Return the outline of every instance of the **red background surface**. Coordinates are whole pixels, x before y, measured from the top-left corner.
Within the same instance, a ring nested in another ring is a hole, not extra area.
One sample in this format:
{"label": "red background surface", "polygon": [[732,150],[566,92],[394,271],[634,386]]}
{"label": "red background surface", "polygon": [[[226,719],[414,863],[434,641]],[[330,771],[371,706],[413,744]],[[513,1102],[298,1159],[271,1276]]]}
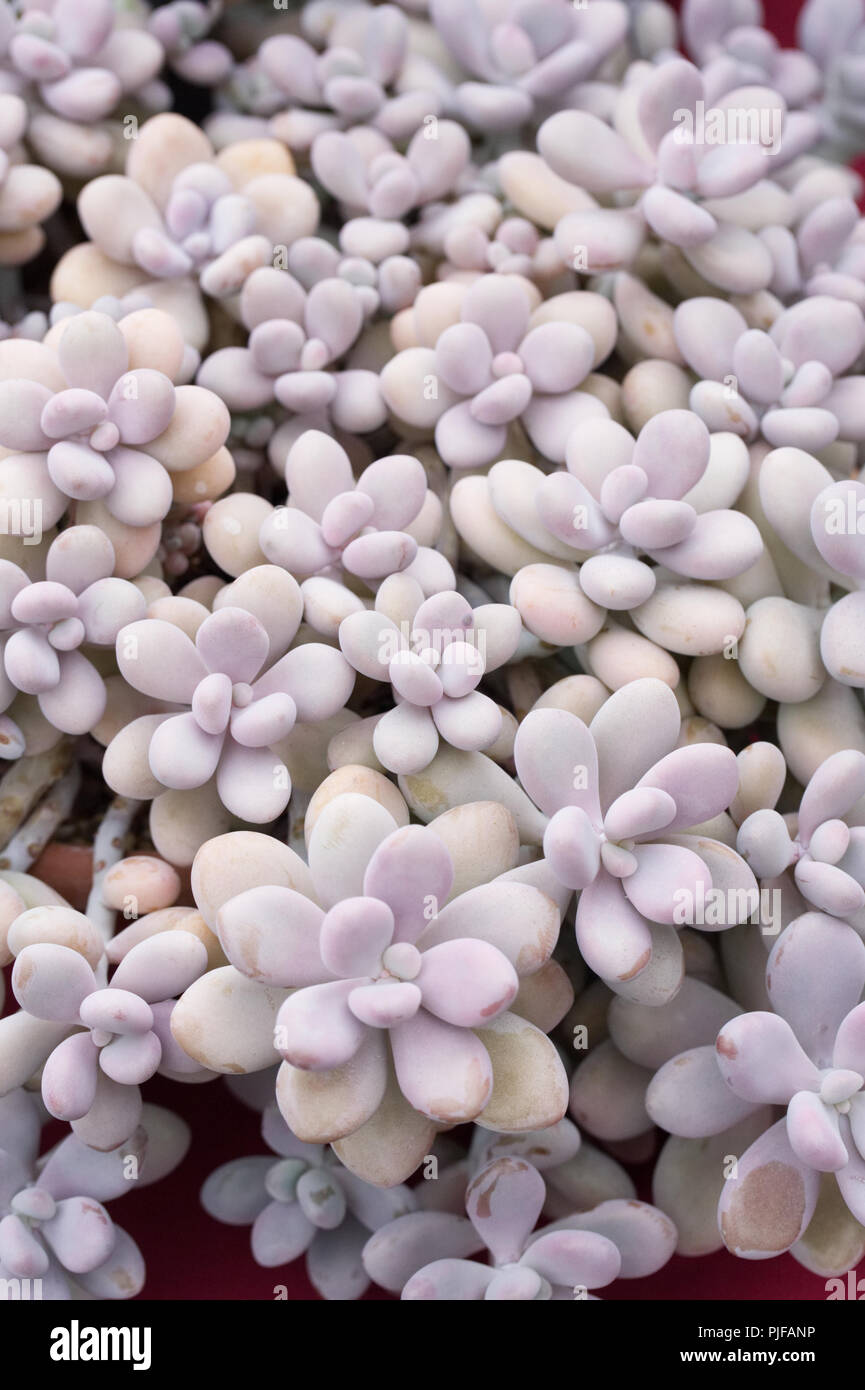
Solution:
{"label": "red background surface", "polygon": [[[276,1270],[258,1268],[250,1254],[248,1228],[232,1228],[213,1221],[201,1208],[198,1196],[203,1181],[216,1166],[242,1155],[268,1152],[259,1135],[259,1117],[234,1099],[222,1082],[184,1087],[157,1077],[146,1089],[147,1099],[179,1111],[193,1128],[192,1149],[175,1174],[157,1186],[135,1191],[110,1206],[114,1217],[138,1242],[147,1260],[148,1280],[141,1298],[155,1300],[273,1300],[275,1285],[287,1286],[289,1300],[301,1301],[319,1298],[306,1278],[303,1259]],[[825,1300],[825,1281],[801,1268],[790,1256],[759,1262],[739,1260],[724,1251],[702,1259],[673,1258],[665,1268],[647,1280],[619,1281],[602,1291],[603,1299],[704,1300]],[[764,0],[767,24],[784,44],[793,44],[795,19],[801,5],[794,0]],[[630,1169],[643,1198],[649,1198],[648,1182],[651,1164]],[[365,1297],[387,1300],[388,1294],[372,1289]]]}

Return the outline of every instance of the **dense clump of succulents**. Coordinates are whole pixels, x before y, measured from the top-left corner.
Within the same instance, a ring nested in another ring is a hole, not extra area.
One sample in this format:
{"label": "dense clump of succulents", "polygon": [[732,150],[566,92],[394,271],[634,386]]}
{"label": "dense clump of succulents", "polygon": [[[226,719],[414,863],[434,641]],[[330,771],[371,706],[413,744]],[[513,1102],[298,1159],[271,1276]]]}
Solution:
{"label": "dense clump of succulents", "polygon": [[533,11],[510,5],[489,13],[474,0],[462,6],[453,0],[432,0],[430,14],[445,44],[468,77],[456,87],[455,96],[461,117],[487,134],[520,126],[550,105],[566,105],[569,91],[590,78],[624,37],[628,20],[625,5],[603,4],[582,9],[562,3],[546,3]]}

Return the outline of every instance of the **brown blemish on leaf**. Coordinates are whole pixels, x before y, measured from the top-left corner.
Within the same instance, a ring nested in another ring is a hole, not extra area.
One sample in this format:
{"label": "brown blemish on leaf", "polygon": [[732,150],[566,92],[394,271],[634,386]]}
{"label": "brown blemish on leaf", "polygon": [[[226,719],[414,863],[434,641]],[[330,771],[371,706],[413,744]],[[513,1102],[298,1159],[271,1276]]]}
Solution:
{"label": "brown blemish on leaf", "polygon": [[753,1170],[735,1187],[730,1204],[721,1219],[721,1230],[726,1246],[735,1253],[749,1251],[776,1253],[784,1252],[798,1239],[805,1210],[805,1189],[801,1172],[775,1159]]}
{"label": "brown blemish on leaf", "polygon": [[109,1219],[106,1212],[99,1206],[91,1202],[82,1202],[82,1210],[86,1212],[90,1212],[94,1214],[99,1221],[104,1225],[109,1225]]}
{"label": "brown blemish on leaf", "polygon": [[30,960],[25,960],[22,965],[20,958],[16,963],[15,978],[16,986],[23,991],[27,986],[32,978],[34,971],[34,966]]}
{"label": "brown blemish on leaf", "polygon": [[510,1157],[504,1157],[496,1161],[497,1169],[491,1180],[483,1172],[470,1184],[466,1194],[467,1198],[479,1189],[478,1194],[476,1212],[477,1217],[484,1220],[491,1218],[491,1199],[497,1185],[501,1178],[524,1171],[526,1167],[525,1163]]}
{"label": "brown blemish on leaf", "polygon": [[488,1101],[491,1089],[484,1068],[478,1058],[472,1058],[465,1072],[464,1085],[464,1093],[461,1098],[451,1097],[444,1097],[432,1100],[425,1112],[432,1120],[446,1124],[457,1124],[472,1121]]}
{"label": "brown blemish on leaf", "polygon": [[643,970],[648,963],[651,956],[651,947],[649,947],[637,960],[631,970],[622,974],[618,978],[622,981],[627,981],[633,978]]}
{"label": "brown blemish on leaf", "polygon": [[732,1060],[738,1055],[738,1049],[734,1043],[722,1033],[718,1037],[716,1043],[716,1050],[722,1055]]}
{"label": "brown blemish on leaf", "polygon": [[515,994],[515,990],[509,990],[503,997],[480,1011],[482,1017],[488,1018],[496,1015],[513,1000]]}

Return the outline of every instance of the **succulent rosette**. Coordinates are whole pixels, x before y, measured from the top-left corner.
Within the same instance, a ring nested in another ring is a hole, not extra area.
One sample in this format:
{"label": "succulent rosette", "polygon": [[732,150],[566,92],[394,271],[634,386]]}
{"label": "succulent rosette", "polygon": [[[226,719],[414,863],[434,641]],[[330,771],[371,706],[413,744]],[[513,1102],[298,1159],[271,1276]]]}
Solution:
{"label": "succulent rosette", "polygon": [[[569,614],[579,625],[573,640],[590,639],[602,626],[605,610],[634,612],[634,624],[645,629],[640,610],[664,585],[679,581],[725,581],[743,574],[762,556],[763,541],[755,523],[743,513],[711,504],[729,499],[745,458],[733,460],[739,466],[722,484],[729,498],[717,497],[719,466],[736,447],[721,435],[713,438],[697,416],[689,411],[661,411],[649,420],[635,439],[623,426],[609,419],[589,419],[570,436],[565,457],[566,469],[546,476],[531,464],[507,459],[494,465],[488,475],[489,500],[496,513],[516,534],[542,552],[546,548],[551,563],[527,565],[516,572],[510,592],[528,627],[548,640],[556,619],[548,605],[538,603],[538,589],[556,584],[552,563],[570,555],[580,560],[579,589],[585,597],[572,599]],[[651,609],[647,609],[649,636],[654,636]],[[466,525],[458,508],[457,526]]]}
{"label": "succulent rosette", "polygon": [[371,586],[393,574],[423,572],[438,561],[444,585],[455,583],[452,569],[432,553],[432,545],[421,547],[409,528],[421,526],[431,543],[436,541],[442,508],[428,487],[426,473],[420,461],[408,455],[392,455],[375,461],[355,480],[348,455],[337,441],[318,430],[306,430],[289,449],[285,465],[287,504],[272,511],[260,527],[259,540],[266,559],[285,568],[300,581],[322,574],[325,578],[346,575]]}
{"label": "succulent rosette", "polygon": [[[561,1119],[566,1105],[566,1076],[557,1052],[541,1030],[508,1006],[520,1009],[520,978],[534,976],[547,964],[558,934],[559,906],[527,877],[472,878],[475,887],[448,900],[455,872],[452,855],[433,827],[399,826],[389,811],[366,795],[346,792],[320,806],[309,835],[309,869],[285,847],[268,848],[249,835],[213,840],[198,853],[192,883],[204,917],[213,921],[231,967],[209,974],[186,992],[172,1021],[175,1038],[203,1065],[222,1071],[255,1070],[283,1056],[276,1097],[288,1127],[306,1143],[332,1143],[342,1163],[369,1182],[389,1186],[406,1179],[429,1151],[437,1128],[473,1120],[494,1131],[536,1129]],[[233,994],[225,1007],[246,1010],[250,1022],[240,1051],[223,1036],[208,999],[215,987]],[[547,1028],[557,1022],[569,1002],[559,993],[545,1012]]]}
{"label": "succulent rosette", "polygon": [[118,1300],[131,1298],[141,1291],[145,1277],[144,1259],[135,1241],[114,1222],[103,1204],[130,1191],[129,1160],[134,1160],[138,1171],[137,1181],[142,1187],[167,1175],[183,1160],[190,1141],[189,1129],[179,1117],[157,1106],[145,1106],[138,1126],[129,1139],[126,1153],[97,1154],[70,1134],[37,1163],[42,1119],[32,1094],[18,1088],[0,1098],[0,1274],[4,1299],[14,1299],[18,1280],[38,1281],[39,1297],[57,1302],[88,1295],[98,1299]]}
{"label": "succulent rosette", "polygon": [[96,1150],[111,1151],[123,1143],[139,1123],[142,1101],[139,1087],[161,1068],[171,1074],[194,1073],[200,1069],[175,1045],[169,1026],[174,1001],[207,967],[207,950],[200,940],[187,931],[164,931],[132,947],[115,970],[110,985],[101,986],[88,960],[76,949],[46,941],[28,945],[18,952],[12,974],[12,988],[23,1011],[34,1018],[66,1026],[69,1035],[50,1052],[42,1071],[42,1099],[50,1115],[68,1122],[81,1141]]}
{"label": "succulent rosette", "polygon": [[[535,1165],[521,1158],[504,1155],[486,1164],[468,1185],[465,1203],[468,1218],[437,1212],[410,1213],[383,1227],[370,1238],[364,1250],[364,1266],[377,1283],[400,1294],[402,1299],[463,1301],[500,1300],[531,1301],[596,1299],[589,1290],[605,1287],[618,1277],[641,1278],[661,1268],[674,1252],[676,1228],[664,1214],[645,1203],[612,1199],[584,1213],[568,1216],[535,1231],[546,1197],[545,1183]],[[468,1257],[485,1252],[489,1262],[482,1264]]]}
{"label": "succulent rosette", "polygon": [[80,649],[82,645],[112,647],[121,626],[145,615],[146,603],[141,591],[126,580],[114,577],[115,553],[109,538],[96,526],[74,526],[60,534],[47,550],[45,580],[31,581],[21,568],[8,560],[0,560],[0,637],[3,643],[4,707],[8,709],[19,693],[37,698],[43,717],[61,732],[76,734],[87,733],[101,718],[107,701],[103,677]]}
{"label": "succulent rosette", "polygon": [[626,36],[628,21],[627,5],[606,2],[580,8],[569,5],[566,0],[547,0],[530,8],[509,2],[490,11],[476,0],[431,0],[430,13],[442,41],[469,77],[454,92],[460,117],[486,134],[521,127],[551,106],[568,105],[575,89],[594,75]]}
{"label": "succulent rosette", "polygon": [[326,37],[326,46],[320,54],[307,39],[289,33],[266,39],[257,53],[260,68],[289,109],[276,115],[271,128],[293,149],[306,150],[317,134],[359,126],[370,128],[395,141],[407,141],[427,118],[439,116],[448,87],[443,71],[421,53],[411,51],[411,29],[406,15],[395,6],[360,3],[335,14],[319,36],[313,14],[307,11],[305,27],[311,38]]}
{"label": "succulent rosette", "polygon": [[324,1299],[342,1301],[359,1299],[371,1284],[360,1257],[371,1232],[416,1208],[414,1193],[403,1185],[385,1189],[371,1186],[342,1165],[330,1149],[299,1141],[288,1128],[275,1104],[270,1104],[262,1115],[262,1137],[279,1159],[255,1156],[233,1160],[216,1169],[202,1186],[201,1201],[208,1214],[229,1225],[251,1225],[251,1250],[256,1263],[271,1269],[304,1256],[307,1274],[314,1288]]}
{"label": "succulent rosette", "polygon": [[[530,284],[521,277],[498,274],[478,277],[460,296],[459,321],[448,324],[429,347],[406,349],[385,366],[381,379],[385,399],[395,414],[414,426],[434,426],[436,449],[451,468],[468,468],[492,462],[505,448],[509,424],[520,419],[535,446],[555,459],[559,453],[548,443],[548,434],[557,438],[586,410],[586,395],[576,390],[592,370],[598,356],[592,333],[566,316],[568,305],[562,305],[562,319],[554,317],[555,300],[533,315]],[[416,400],[410,398],[409,387],[420,373],[436,390],[418,390]]]}
{"label": "succulent rosette", "polygon": [[740,824],[736,847],[760,879],[775,879],[789,869],[801,897],[818,911],[858,922],[865,903],[865,826],[849,825],[846,819],[865,795],[865,753],[850,748],[833,754],[822,762],[806,785],[795,819],[795,829],[772,805],[757,808]]}
{"label": "succulent rosette", "polygon": [[691,409],[713,430],[728,430],[750,440],[760,435],[773,447],[797,447],[815,454],[839,438],[860,440],[862,410],[865,405],[865,377],[843,375],[859,359],[865,345],[865,319],[857,304],[817,293],[780,313],[767,333],[750,326],[734,306],[719,299],[697,297],[677,306],[674,317],[675,338],[687,362],[702,379],[690,393]]}
{"label": "succulent rosette", "polygon": [[[736,795],[738,776],[735,756],[728,748],[712,743],[677,746],[681,717],[675,695],[663,682],[649,678],[630,682],[604,703],[589,726],[566,710],[534,710],[525,716],[515,737],[514,758],[521,785],[549,819],[542,838],[545,860],[564,888],[580,891],[576,915],[576,939],[585,962],[614,990],[640,988],[640,976],[645,972],[646,1003],[660,993],[659,1003],[673,996],[681,983],[682,963],[675,927],[691,922],[719,931],[751,916],[756,902],[757,879],[742,858],[698,827],[723,813]],[[705,905],[713,900],[713,888],[723,899],[723,911],[710,915]]]}
{"label": "succulent rosette", "polygon": [[[273,139],[249,144],[233,158],[231,149],[217,154],[204,132],[182,116],[165,112],[146,122],[130,143],[125,175],[108,174],[87,182],[78,199],[78,213],[90,241],[72,248],[57,264],[52,285],[54,297],[88,305],[100,294],[143,288],[158,306],[176,314],[189,342],[200,351],[206,344],[209,330],[199,289],[218,298],[237,293],[252,270],[274,262],[274,248],[286,249],[297,237],[311,235],[318,225],[319,204],[310,187],[294,176],[294,165],[285,147]],[[101,280],[96,296],[91,288]]]}
{"label": "succulent rosette", "polygon": [[[170,621],[148,617],[119,631],[116,646],[119,670],[129,685],[152,699],[187,708],[178,714],[143,716],[118,734],[106,754],[105,775],[118,791],[133,785],[137,775],[176,792],[191,792],[212,782],[220,802],[232,814],[259,824],[272,821],[285,809],[291,794],[290,773],[275,748],[301,722],[324,720],[343,707],[351,692],[355,676],[342,654],[323,644],[306,642],[286,652],[300,622],[301,602],[297,584],[286,576],[284,585],[270,591],[288,599],[292,609],[281,620],[279,659],[275,660],[267,628],[252,610],[228,604],[203,619],[193,639]],[[129,766],[130,741],[135,743],[136,765],[144,752],[147,771]],[[261,595],[270,578],[263,566]],[[241,592],[254,604],[248,583]]]}
{"label": "succulent rosette", "polygon": [[[537,147],[552,172],[592,196],[594,205],[564,215],[555,227],[555,239],[563,258],[584,271],[595,272],[630,266],[641,252],[648,230],[669,248],[675,248],[701,279],[727,293],[745,295],[768,288],[773,274],[772,257],[755,232],[774,221],[770,202],[755,204],[755,231],[737,220],[727,201],[749,193],[818,141],[819,120],[804,112],[788,112],[782,94],[772,87],[752,84],[737,89],[735,67],[706,76],[686,59],[671,59],[635,75],[625,119],[617,127],[588,110],[566,110],[549,117],[538,130]],[[593,198],[628,189],[637,193],[633,206],[600,207]],[[744,113],[753,123],[743,138],[729,113]],[[617,93],[609,116],[625,110],[625,97]],[[707,128],[700,130],[698,110]],[[708,130],[713,117],[718,129]]]}
{"label": "succulent rosette", "polygon": [[378,719],[373,736],[373,751],[384,768],[399,774],[416,774],[436,757],[440,742],[465,751],[485,750],[495,743],[502,731],[502,711],[496,702],[477,688],[484,676],[513,658],[523,632],[517,610],[507,604],[485,604],[475,608],[460,593],[446,590],[425,598],[420,585],[412,578],[401,589],[403,615],[398,623],[386,612],[386,603],[394,586],[381,586],[375,608],[348,614],[339,625],[339,645],[353,668],[367,677],[391,683],[397,704]]}
{"label": "succulent rosette", "polygon": [[111,0],[40,0],[40,4],[15,7],[4,2],[0,21],[0,41],[5,91],[16,93],[31,107],[26,138],[41,162],[61,175],[87,178],[110,163],[113,143],[106,122],[124,98],[138,110],[160,91],[156,78],[164,59],[163,47],[131,14],[123,22]]}
{"label": "succulent rosette", "polygon": [[302,237],[289,248],[287,268],[308,292],[319,281],[335,277],[344,279],[355,288],[361,300],[365,319],[369,323],[378,313],[391,314],[411,306],[421,286],[421,271],[416,261],[407,252],[411,244],[410,231],[399,222],[386,223],[370,218],[357,218],[346,222],[340,232],[339,245],[335,246],[321,237]]}
{"label": "succulent rosette", "polygon": [[471,144],[466,131],[457,122],[432,116],[432,121],[415,131],[402,155],[386,135],[362,126],[345,131],[325,130],[315,136],[310,149],[310,164],[317,181],[345,208],[351,218],[372,218],[389,226],[415,209],[443,199],[450,195],[469,167]]}
{"label": "succulent rosette", "polygon": [[697,64],[705,68],[725,62],[735,64],[735,87],[739,88],[753,83],[770,86],[781,94],[790,109],[808,106],[821,91],[823,78],[820,68],[809,53],[795,48],[782,48],[775,36],[763,26],[764,14],[760,0],[749,0],[743,5],[734,0],[721,0],[716,4],[701,0],[685,0],[682,9],[682,35],[685,45]]}
{"label": "succulent rosette", "polygon": [[187,82],[208,87],[217,85],[226,79],[234,66],[234,56],[226,45],[209,37],[211,30],[218,22],[223,8],[222,0],[206,0],[205,4],[196,0],[171,0],[151,13],[148,22],[148,30],[162,45],[168,63],[174,72]]}
{"label": "succulent rosette", "polygon": [[863,1074],[862,1032],[865,1009],[858,1003],[865,981],[865,946],[849,925],[822,913],[811,911],[791,922],[775,943],[765,970],[769,1009],[740,1014],[723,1025],[714,1044],[683,1052],[662,1067],[647,1090],[646,1102],[651,1118],[673,1133],[699,1137],[716,1134],[770,1104],[786,1107],[786,1116],[770,1127],[741,1154],[721,1193],[718,1209],[719,1232],[728,1248],[744,1258],[764,1260],[811,1239],[818,1248],[840,1243],[850,1220],[833,1212],[830,1232],[806,1235],[821,1196],[821,1174],[834,1174],[841,1197],[855,1220],[861,1223],[863,1172],[861,1121]]}
{"label": "succulent rosette", "polygon": [[184,344],[171,318],[155,310],[140,310],[116,322],[105,313],[90,311],[63,318],[51,331],[52,342],[35,343],[13,340],[0,344],[0,438],[8,452],[2,466],[3,496],[18,498],[19,515],[9,522],[18,534],[27,534],[25,510],[34,509],[42,533],[51,529],[74,501],[76,521],[100,525],[113,539],[119,573],[129,579],[150,561],[159,543],[159,522],[166,516],[175,497],[172,476],[213,457],[228,436],[229,418],[223,403],[210,392],[191,386],[175,387],[171,373],[180,373]]}
{"label": "succulent rosette", "polygon": [[290,442],[307,428],[337,427],[365,432],[378,428],[386,418],[376,374],[365,369],[331,370],[355,342],[364,325],[364,303],[359,288],[337,275],[318,281],[307,294],[300,282],[285,270],[258,268],[248,277],[240,297],[240,314],[249,334],[248,346],[220,348],[204,360],[196,377],[199,384],[219,393],[233,412],[260,412],[276,402],[298,418],[291,422]]}

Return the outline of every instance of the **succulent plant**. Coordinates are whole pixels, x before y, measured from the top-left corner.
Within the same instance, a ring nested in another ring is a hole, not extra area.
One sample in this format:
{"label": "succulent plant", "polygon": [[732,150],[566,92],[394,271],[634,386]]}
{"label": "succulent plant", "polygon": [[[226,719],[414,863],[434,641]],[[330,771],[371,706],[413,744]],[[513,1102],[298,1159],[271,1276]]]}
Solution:
{"label": "succulent plant", "polygon": [[[783,96],[770,86],[735,88],[735,73],[711,86],[701,69],[683,59],[671,59],[636,77],[636,97],[626,136],[589,111],[564,110],[548,118],[538,131],[538,150],[554,173],[596,196],[628,188],[640,192],[634,207],[607,208],[594,204],[563,217],[554,230],[557,244],[570,263],[593,272],[633,264],[649,231],[678,251],[699,277],[725,292],[746,295],[765,288],[772,278],[772,258],[752,230],[732,220],[724,221],[725,201],[747,192],[818,141],[819,121],[804,112],[787,112]],[[749,123],[745,135],[735,123],[742,115]]]}
{"label": "succulent plant", "polygon": [[[589,333],[577,323],[547,319],[532,325],[531,302],[519,278],[495,275],[479,277],[467,290],[460,306],[460,321],[447,326],[439,336],[429,357],[429,377],[436,383],[435,440],[438,452],[450,467],[464,468],[492,462],[504,450],[509,423],[522,418],[531,439],[540,446],[541,438],[532,425],[536,417],[565,412],[579,405],[573,395],[595,364],[595,345]],[[387,381],[401,369],[397,358],[381,378],[388,404],[413,425],[425,423],[430,411],[422,397],[411,413],[387,391]]]}
{"label": "succulent plant", "polygon": [[[650,560],[676,577],[700,581],[720,581],[738,577],[759,559],[764,545],[753,520],[730,508],[696,508],[686,497],[698,498],[698,491],[710,465],[713,443],[696,414],[686,411],[661,411],[649,420],[635,439],[613,420],[593,419],[572,435],[566,458],[567,470],[543,476],[525,464],[495,463],[488,476],[492,503],[504,520],[542,549],[549,545],[552,557],[560,560],[570,549],[581,562],[578,577],[581,590],[595,608],[617,611],[636,609],[653,595],[658,581]],[[535,515],[520,519],[513,502],[524,491],[533,499]],[[521,570],[514,577],[512,592],[519,598],[522,588]]]}
{"label": "succulent plant", "polygon": [[685,0],[682,9],[682,36],[689,52],[700,66],[719,65],[723,61],[729,70],[732,62],[735,88],[754,83],[769,86],[781,94],[789,108],[796,109],[806,105],[821,91],[822,75],[818,66],[809,53],[793,48],[782,48],[775,36],[763,26],[763,9],[758,0],[741,6],[736,0],[723,0],[715,6],[703,0]]}
{"label": "succulent plant", "polygon": [[353,667],[365,676],[391,682],[397,704],[378,720],[372,740],[376,756],[386,769],[401,774],[417,773],[433,760],[441,742],[466,750],[487,749],[501,734],[502,716],[499,705],[477,688],[484,675],[512,658],[520,638],[519,613],[507,604],[485,604],[475,609],[456,591],[444,591],[425,598],[420,585],[411,578],[402,588],[399,625],[387,612],[383,598],[394,586],[381,585],[375,609],[349,613],[339,625],[339,645]]}
{"label": "succulent plant", "polygon": [[48,941],[27,945],[17,953],[11,983],[21,1009],[32,1017],[64,1026],[68,1035],[50,1052],[42,1072],[42,1097],[48,1113],[71,1124],[75,1134],[88,1146],[106,1153],[119,1147],[135,1129],[141,1114],[140,1085],[162,1068],[172,1073],[198,1071],[173,1043],[170,1025],[174,999],[207,968],[207,949],[191,934],[180,930],[161,933],[132,947],[115,970],[110,985],[101,985],[87,959],[74,948]]}
{"label": "succulent plant", "polygon": [[767,1129],[739,1158],[722,1191],[718,1209],[719,1228],[726,1246],[744,1258],[765,1259],[780,1253],[803,1239],[818,1203],[821,1173],[834,1173],[843,1199],[856,1219],[861,1219],[862,1156],[859,1137],[862,1008],[858,1003],[865,980],[865,946],[850,925],[818,912],[809,912],[790,923],[775,943],[766,968],[766,991],[774,1012],[762,1010],[738,1015],[723,1025],[714,1044],[681,1053],[662,1067],[647,1090],[646,1103],[650,1115],[671,1132],[703,1137],[715,1134],[770,1104],[786,1106],[786,1117]]}
{"label": "succulent plant", "polygon": [[[205,977],[186,992],[171,1023],[176,1040],[203,1065],[223,1071],[254,1070],[283,1056],[276,1094],[284,1118],[297,1137],[308,1143],[332,1142],[345,1165],[369,1181],[390,1185],[409,1177],[428,1150],[437,1126],[474,1120],[495,1130],[534,1129],[561,1118],[565,1107],[565,1075],[556,1051],[541,1030],[511,1011],[523,976],[534,976],[548,960],[559,932],[557,905],[530,882],[495,878],[449,900],[454,872],[452,857],[433,828],[403,825],[371,797],[343,792],[322,806],[309,835],[309,870],[288,851],[276,858],[248,836],[226,838],[222,862],[213,859],[214,840],[200,852],[192,872],[200,909],[213,921],[231,968]],[[250,1020],[241,1054],[225,1052],[217,1029],[224,1028],[207,1001],[220,976]],[[397,1116],[399,1141],[392,1152],[379,1151]],[[233,864],[246,851],[246,867]]]}
{"label": "succulent plant", "polygon": [[63,1300],[85,1296],[113,1300],[133,1298],[143,1288],[145,1274],[144,1260],[135,1240],[115,1224],[102,1202],[119,1197],[130,1188],[132,1165],[142,1186],[166,1176],[180,1163],[189,1145],[189,1130],[180,1118],[159,1107],[147,1106],[124,1154],[97,1154],[83,1145],[75,1135],[66,1136],[43,1160],[36,1161],[40,1140],[40,1115],[33,1097],[26,1091],[14,1090],[0,1098],[0,1274],[4,1299],[12,1299],[19,1280],[36,1281],[37,1298]]}
{"label": "succulent plant", "polygon": [[54,540],[47,550],[45,580],[33,581],[12,561],[0,560],[2,599],[3,671],[6,687],[3,698],[7,709],[18,692],[37,697],[43,716],[63,733],[86,734],[102,716],[106,698],[103,678],[79,648],[84,644],[105,647],[113,646],[119,629],[129,621],[142,617],[147,607],[141,591],[124,579],[114,578],[115,554],[109,538],[95,526],[70,527]]}
{"label": "succulent plant", "polygon": [[[374,6],[363,2],[334,16],[332,22],[323,24],[326,45],[320,54],[308,40],[295,35],[277,35],[264,41],[257,56],[260,68],[290,108],[273,124],[292,149],[309,147],[319,134],[363,125],[396,142],[409,139],[427,117],[440,115],[443,76],[435,65],[410,52],[409,20],[395,5]],[[318,38],[314,18],[308,13],[306,28],[311,37]]]}
{"label": "succulent plant", "polygon": [[317,575],[348,575],[372,584],[399,572],[410,571],[418,552],[418,541],[404,529],[417,522],[430,497],[425,470],[417,459],[407,455],[394,455],[374,461],[355,482],[347,453],[334,439],[316,430],[307,430],[288,451],[285,467],[289,503],[272,511],[261,526],[259,538],[265,557],[302,580]]}
{"label": "succulent plant", "polygon": [[[731,750],[712,743],[675,747],[681,721],[675,696],[661,681],[648,679],[630,682],[607,700],[589,726],[566,710],[533,710],[522,721],[514,744],[515,763],[523,787],[549,819],[543,837],[544,856],[556,877],[567,889],[580,890],[576,916],[577,943],[586,962],[613,989],[629,988],[651,965],[654,953],[680,955],[675,928],[689,922],[720,931],[750,917],[756,905],[756,880],[744,860],[698,828],[727,809],[737,791],[737,766]],[[621,744],[626,729],[628,741],[626,758]]]}
{"label": "succulent plant", "polygon": [[628,21],[625,5],[607,3],[581,9],[553,0],[530,8],[508,5],[489,12],[476,0],[461,5],[454,0],[431,0],[430,14],[444,43],[469,77],[457,86],[455,94],[461,118],[486,133],[518,128],[550,104],[565,104],[571,91],[592,76],[624,38]]}
{"label": "succulent plant", "polygon": [[848,816],[865,792],[865,754],[852,749],[833,754],[820,764],[805,788],[796,817],[794,833],[773,805],[757,808],[740,824],[737,841],[738,849],[759,879],[775,879],[790,869],[799,893],[814,909],[841,918],[858,920],[865,903],[865,887],[860,845],[865,837],[862,826],[849,826],[843,817]]}
{"label": "succulent plant", "polygon": [[[431,1211],[402,1216],[373,1234],[364,1250],[364,1266],[376,1282],[401,1294],[402,1299],[465,1301],[496,1300],[534,1301],[596,1298],[589,1290],[603,1287],[619,1277],[640,1278],[663,1266],[673,1252],[677,1233],[671,1220],[645,1203],[612,1199],[585,1213],[563,1218],[535,1232],[547,1190],[538,1169],[524,1159],[504,1155],[483,1166],[468,1185],[465,1207],[469,1220]],[[466,1257],[486,1250],[490,1263],[484,1265]]]}
{"label": "succulent plant", "polygon": [[329,370],[346,352],[362,330],[364,319],[363,299],[357,288],[338,275],[318,281],[307,295],[299,281],[285,271],[261,267],[250,273],[240,297],[241,318],[249,332],[249,346],[221,348],[206,358],[198,372],[198,384],[219,392],[233,411],[260,411],[275,401],[302,419],[294,434],[328,419],[346,429],[369,431],[381,425],[385,417],[374,373]]}
{"label": "succulent plant", "polygon": [[[45,343],[31,345],[26,353],[22,340],[7,340],[0,390],[0,437],[12,455],[5,463],[11,482],[20,473],[24,495],[38,507],[40,525],[47,531],[64,515],[71,499],[84,506],[84,522],[95,504],[104,504],[111,519],[149,539],[146,528],[152,528],[170,511],[173,495],[171,469],[190,467],[183,432],[197,430],[210,457],[228,434],[228,416],[222,401],[201,388],[175,387],[166,372],[146,365],[130,367],[130,343],[139,361],[140,346],[134,342],[136,314],[117,323],[106,314],[91,311],[63,319],[57,326],[56,351]],[[154,327],[167,335],[160,353],[165,364],[180,367],[183,344],[170,320],[157,312]],[[178,443],[184,452],[177,460]]]}
{"label": "succulent plant", "polygon": [[[696,298],[679,305],[673,318],[676,340],[689,365],[703,378],[691,391],[690,406],[712,430],[729,430],[751,440],[760,432],[772,447],[795,447],[818,453],[840,436],[847,439],[857,410],[857,392],[865,402],[865,383],[861,377],[845,379],[843,374],[857,361],[865,344],[865,320],[858,305],[817,293],[779,314],[768,333],[749,326],[735,307],[715,299]],[[837,390],[843,405],[839,417],[833,408]],[[858,439],[858,428],[854,423],[852,437]]]}
{"label": "succulent plant", "polygon": [[234,605],[221,607],[202,622],[193,641],[178,626],[157,618],[147,618],[120,629],[116,643],[118,666],[129,684],[151,698],[189,707],[185,712],[146,721],[146,756],[151,775],[161,787],[190,792],[213,779],[221,802],[234,814],[257,823],[272,821],[284,810],[291,793],[290,775],[274,748],[291,733],[297,721],[326,719],[342,707],[351,692],[354,677],[343,655],[320,643],[305,643],[272,662],[268,630],[254,612]]}
{"label": "succulent plant", "polygon": [[202,1188],[201,1201],[208,1214],[230,1225],[251,1225],[251,1248],[255,1262],[268,1268],[284,1265],[304,1254],[307,1273],[314,1288],[326,1299],[344,1301],[359,1298],[371,1284],[360,1257],[370,1233],[415,1208],[414,1194],[403,1185],[383,1189],[370,1186],[340,1164],[331,1150],[299,1141],[288,1128],[274,1103],[262,1114],[262,1136],[279,1160],[257,1156],[232,1160],[213,1171]]}

